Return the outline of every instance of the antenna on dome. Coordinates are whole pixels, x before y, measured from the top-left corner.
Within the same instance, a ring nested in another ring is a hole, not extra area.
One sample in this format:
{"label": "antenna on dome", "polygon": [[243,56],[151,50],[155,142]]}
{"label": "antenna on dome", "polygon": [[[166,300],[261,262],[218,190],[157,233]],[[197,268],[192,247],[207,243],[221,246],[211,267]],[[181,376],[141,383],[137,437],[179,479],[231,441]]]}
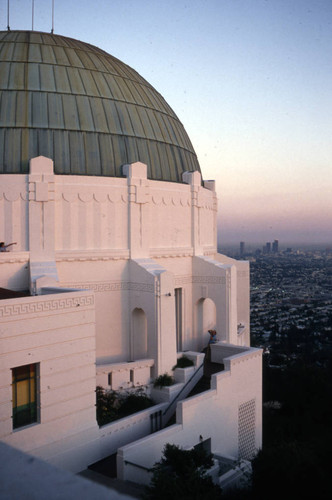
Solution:
{"label": "antenna on dome", "polygon": [[32,0],[32,31],[34,31],[34,0]]}
{"label": "antenna on dome", "polygon": [[54,32],[54,0],[52,0],[52,25],[51,34],[55,33]]}
{"label": "antenna on dome", "polygon": [[10,31],[9,18],[9,0],[7,0],[7,30]]}

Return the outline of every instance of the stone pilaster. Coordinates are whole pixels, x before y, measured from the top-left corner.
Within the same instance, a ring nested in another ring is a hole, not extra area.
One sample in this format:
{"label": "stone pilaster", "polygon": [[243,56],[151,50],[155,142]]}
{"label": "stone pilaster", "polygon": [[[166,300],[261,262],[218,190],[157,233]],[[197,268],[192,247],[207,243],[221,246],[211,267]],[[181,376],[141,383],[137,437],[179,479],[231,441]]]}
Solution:
{"label": "stone pilaster", "polygon": [[[53,161],[47,158],[41,156],[30,160],[29,189],[29,240],[30,262],[30,289],[32,293],[38,293],[38,287],[37,280],[43,278],[43,285],[48,283],[54,285],[58,279],[55,261],[55,189],[53,165]],[[49,278],[45,282],[45,277]]]}
{"label": "stone pilaster", "polygon": [[128,202],[129,208],[128,241],[130,256],[132,258],[139,258],[148,257],[149,253],[149,225],[147,224],[148,212],[149,190],[149,186],[147,178],[147,166],[139,162],[131,164],[123,165],[123,173],[127,176],[128,182]]}
{"label": "stone pilaster", "polygon": [[184,172],[182,178],[183,176],[183,181],[191,186],[191,213],[192,243],[193,251],[195,256],[202,255],[203,251],[203,247],[201,243],[200,230],[199,207],[200,209],[201,203],[202,190],[201,183],[201,174],[196,171],[192,172]]}

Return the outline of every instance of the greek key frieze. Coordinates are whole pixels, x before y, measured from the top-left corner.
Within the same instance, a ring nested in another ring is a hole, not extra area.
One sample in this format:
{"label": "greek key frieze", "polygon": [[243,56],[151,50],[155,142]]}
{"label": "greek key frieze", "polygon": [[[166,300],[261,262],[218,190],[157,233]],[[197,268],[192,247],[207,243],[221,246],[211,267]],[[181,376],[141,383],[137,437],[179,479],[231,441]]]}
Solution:
{"label": "greek key frieze", "polygon": [[86,289],[91,290],[97,293],[100,292],[110,292],[117,291],[128,290],[154,293],[154,284],[139,283],[131,282],[125,282],[119,281],[117,282],[93,282],[79,283],[61,283],[61,285],[69,288]]}
{"label": "greek key frieze", "polygon": [[191,284],[192,282],[192,276],[190,275],[188,276],[184,276],[176,277],[174,281],[176,286],[180,285]]}
{"label": "greek key frieze", "polygon": [[226,282],[225,277],[223,276],[191,276],[187,276],[175,277],[175,285],[195,284],[225,284]]}
{"label": "greek key frieze", "polygon": [[31,314],[56,311],[73,308],[80,306],[89,306],[94,304],[94,296],[81,296],[79,297],[70,297],[55,299],[44,301],[40,300],[33,302],[23,302],[12,304],[8,304],[0,307],[0,318],[20,315]]}
{"label": "greek key frieze", "polygon": [[138,283],[129,283],[129,289],[132,290],[138,291],[149,292],[153,293],[155,291],[154,284]]}
{"label": "greek key frieze", "polygon": [[224,284],[226,283],[225,276],[193,276],[192,281],[193,279],[193,283],[197,283],[202,284],[200,283],[215,284]]}

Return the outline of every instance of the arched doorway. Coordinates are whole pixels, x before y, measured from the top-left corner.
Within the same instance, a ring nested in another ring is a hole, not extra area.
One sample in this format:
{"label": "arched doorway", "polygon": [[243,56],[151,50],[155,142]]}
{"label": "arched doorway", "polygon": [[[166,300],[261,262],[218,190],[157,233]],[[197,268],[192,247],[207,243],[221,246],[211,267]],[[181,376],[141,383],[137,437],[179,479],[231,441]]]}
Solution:
{"label": "arched doorway", "polygon": [[198,301],[196,309],[196,336],[198,344],[197,347],[198,350],[202,350],[208,343],[209,338],[208,333],[208,329],[216,329],[216,307],[214,302],[209,298],[203,298]]}
{"label": "arched doorway", "polygon": [[132,333],[131,346],[132,360],[136,360],[146,358],[148,354],[147,331],[147,319],[144,310],[140,308],[135,308],[132,313]]}

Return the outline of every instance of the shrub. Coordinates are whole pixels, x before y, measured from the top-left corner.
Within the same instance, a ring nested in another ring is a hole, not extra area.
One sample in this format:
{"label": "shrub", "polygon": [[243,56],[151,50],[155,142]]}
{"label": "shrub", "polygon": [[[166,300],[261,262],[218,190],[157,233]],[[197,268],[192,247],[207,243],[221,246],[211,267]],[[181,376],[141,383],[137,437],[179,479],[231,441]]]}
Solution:
{"label": "shrub", "polygon": [[175,382],[173,377],[166,373],[165,374],[159,375],[154,382],[154,387],[161,387],[170,386],[174,384]]}
{"label": "shrub", "polygon": [[115,391],[107,391],[103,388],[101,386],[97,386],[96,391],[96,416],[98,425],[101,426],[106,424],[114,420],[116,420],[117,416],[117,408],[116,410],[117,402],[117,396]]}
{"label": "shrub", "polygon": [[154,402],[147,396],[141,387],[134,392],[128,394],[124,399],[119,409],[119,414],[124,417],[143,410],[148,408],[154,405]]}
{"label": "shrub", "polygon": [[177,360],[177,364],[171,369],[174,370],[177,368],[184,368],[194,366],[194,362],[190,359],[184,355],[182,357]]}
{"label": "shrub", "polygon": [[163,452],[164,456],[161,461],[156,464],[153,469],[153,474],[150,486],[146,488],[146,492],[144,496],[145,500],[185,500],[219,500],[221,497],[221,491],[219,487],[214,485],[210,477],[206,475],[206,471],[213,465],[212,455],[207,454],[203,449],[182,450],[177,445],[166,444]]}
{"label": "shrub", "polygon": [[102,426],[119,419],[150,407],[154,405],[154,403],[145,393],[143,387],[139,387],[132,392],[119,392],[111,390],[106,390],[99,385],[96,389],[96,416],[98,425]]}

